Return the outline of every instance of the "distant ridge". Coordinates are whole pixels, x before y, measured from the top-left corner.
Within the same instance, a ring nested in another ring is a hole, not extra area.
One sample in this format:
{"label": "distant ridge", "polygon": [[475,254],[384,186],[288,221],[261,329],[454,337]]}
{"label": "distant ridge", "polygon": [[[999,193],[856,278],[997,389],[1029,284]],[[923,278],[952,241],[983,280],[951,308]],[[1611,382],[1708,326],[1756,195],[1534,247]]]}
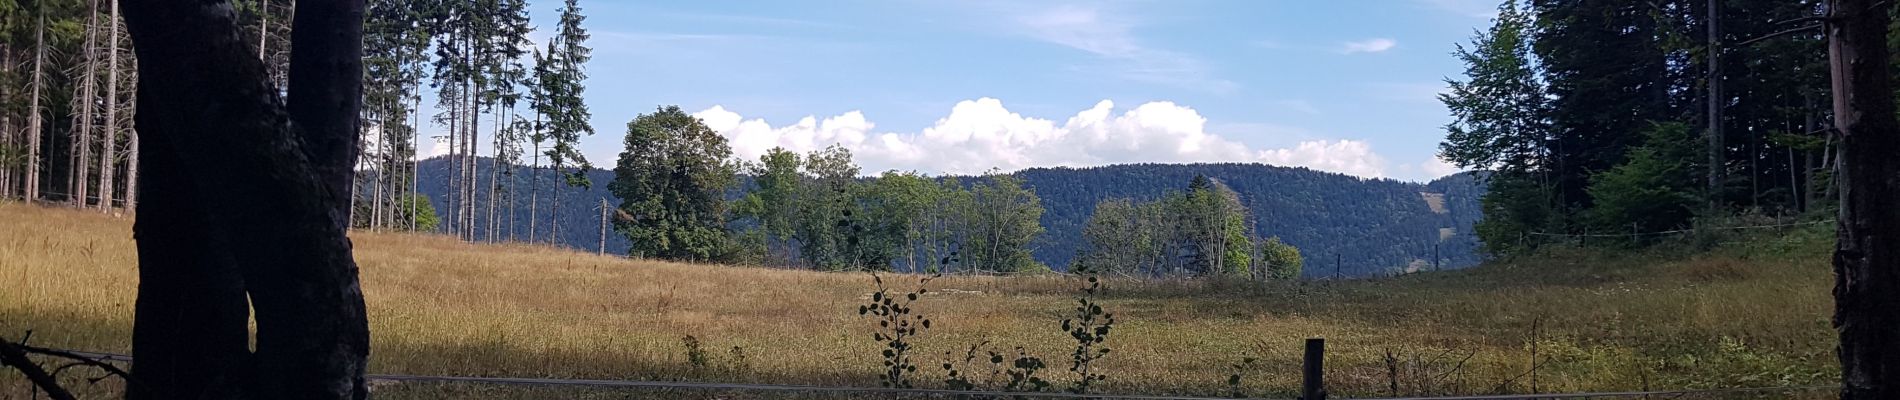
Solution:
{"label": "distant ridge", "polygon": [[[1045,211],[1042,221],[1046,231],[1033,252],[1038,260],[1061,270],[1081,246],[1081,229],[1098,201],[1111,198],[1155,199],[1170,191],[1181,190],[1197,174],[1221,180],[1240,194],[1242,202],[1252,211],[1255,228],[1262,237],[1277,236],[1300,249],[1307,258],[1306,277],[1332,277],[1336,260],[1342,276],[1369,276],[1430,268],[1435,244],[1442,268],[1459,268],[1477,264],[1481,259],[1470,227],[1481,215],[1478,199],[1485,191],[1481,182],[1467,172],[1423,183],[1363,178],[1308,169],[1254,164],[1129,164],[1086,168],[1035,168],[1015,172],[1042,199]],[[589,170],[594,186],[589,189],[561,187],[547,170],[540,171],[540,206],[537,237],[545,237],[549,230],[546,216],[551,190],[560,190],[559,218],[563,228],[554,242],[579,249],[595,250],[599,240],[598,201],[619,202],[604,189],[613,176],[610,170]],[[449,213],[446,195],[451,162],[441,157],[421,162],[419,186],[445,216]],[[516,198],[496,210],[498,215],[508,215],[508,207],[515,208],[515,223],[498,230],[498,236],[526,240],[529,170],[520,166],[512,179],[521,182]],[[624,255],[630,243],[610,231],[606,251]],[[483,186],[488,184],[489,161],[482,158],[478,175]],[[477,226],[477,237],[484,237],[483,227]]]}

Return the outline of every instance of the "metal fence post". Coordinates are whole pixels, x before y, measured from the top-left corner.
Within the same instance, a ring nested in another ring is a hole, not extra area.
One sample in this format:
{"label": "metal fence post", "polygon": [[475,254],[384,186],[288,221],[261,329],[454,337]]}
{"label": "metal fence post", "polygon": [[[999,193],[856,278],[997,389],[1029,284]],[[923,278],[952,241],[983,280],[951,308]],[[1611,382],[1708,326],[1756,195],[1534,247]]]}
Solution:
{"label": "metal fence post", "polygon": [[1306,339],[1305,346],[1302,391],[1301,400],[1326,400],[1326,391],[1324,387],[1324,339],[1319,337]]}

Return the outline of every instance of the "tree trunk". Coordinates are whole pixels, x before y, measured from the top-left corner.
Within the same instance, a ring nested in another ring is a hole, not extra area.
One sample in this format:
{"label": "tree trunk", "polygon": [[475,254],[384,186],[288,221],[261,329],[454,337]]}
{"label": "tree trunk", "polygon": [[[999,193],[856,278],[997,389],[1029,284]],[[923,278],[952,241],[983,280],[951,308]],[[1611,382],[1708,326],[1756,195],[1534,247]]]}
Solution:
{"label": "tree trunk", "polygon": [[[529,225],[528,234],[528,242],[532,243],[536,243],[537,233],[538,198],[539,190],[538,184],[540,171],[539,161],[540,152],[539,141],[535,141],[533,159],[530,170],[530,180],[529,184],[530,192],[530,200],[528,218]],[[540,120],[540,116],[537,111],[536,120],[534,126],[536,130],[535,135],[539,135]]]}
{"label": "tree trunk", "polygon": [[[449,164],[444,167],[444,172],[448,174],[447,184],[444,202],[451,209],[442,211],[452,212],[459,209],[461,200],[460,193],[460,165],[458,155],[460,148],[459,144],[460,128],[463,118],[461,114],[463,110],[460,106],[460,98],[450,99],[457,103],[449,109],[450,119],[449,130],[446,136],[448,155],[442,162]],[[444,233],[452,233],[459,225],[457,218],[443,218],[438,230],[445,230]],[[449,86],[460,86],[455,83],[450,83]],[[465,95],[458,92],[457,96]]]}
{"label": "tree trunk", "polygon": [[119,65],[118,61],[119,17],[119,9],[118,0],[109,0],[111,12],[107,22],[111,25],[108,36],[108,77],[105,90],[107,98],[105,105],[106,109],[102,153],[100,162],[99,209],[103,212],[113,211],[114,191],[116,184],[115,169],[117,161],[118,113],[118,87]]}
{"label": "tree trunk", "polygon": [[1708,210],[1712,216],[1722,207],[1724,200],[1722,195],[1726,169],[1723,125],[1723,113],[1726,102],[1722,94],[1720,57],[1721,45],[1719,26],[1719,0],[1707,0],[1707,61],[1709,68],[1707,80],[1707,126],[1706,130],[1708,164],[1707,169]]}
{"label": "tree trunk", "polygon": [[45,21],[43,5],[38,5],[35,10],[40,14],[36,34],[35,57],[28,112],[29,112],[27,135],[27,164],[24,186],[24,197],[26,202],[36,202],[39,198],[40,176],[42,161],[40,155],[43,132],[43,113],[40,106],[42,93],[46,43],[44,39]]}
{"label": "tree trunk", "polygon": [[269,40],[270,19],[269,10],[269,0],[257,0],[258,8],[259,27],[258,31],[259,39],[257,45],[257,50],[258,58],[268,66],[271,62],[267,52]]}
{"label": "tree trunk", "polygon": [[491,243],[495,241],[499,226],[496,217],[496,206],[498,190],[501,185],[500,177],[502,140],[501,128],[505,125],[501,122],[501,114],[498,109],[495,113],[496,123],[491,134],[491,154],[488,190],[488,200],[486,205],[487,221],[485,225],[486,231],[484,235],[485,240]]}
{"label": "tree trunk", "polygon": [[[9,148],[17,148],[24,143],[18,131],[12,125],[12,114],[5,110],[0,110],[0,145]],[[13,165],[0,165],[0,199],[9,199],[14,197],[16,184],[21,171],[16,171]],[[0,44],[0,76],[9,77],[13,74],[14,50],[10,44]],[[0,101],[4,101],[10,104],[14,96],[13,87],[8,85],[0,88]]]}
{"label": "tree trunk", "polygon": [[1829,43],[1836,125],[1841,137],[1837,174],[1841,203],[1838,222],[1839,239],[1833,259],[1836,281],[1834,290],[1836,309],[1833,323],[1840,336],[1839,358],[1842,364],[1842,400],[1900,398],[1900,297],[1892,294],[1900,290],[1900,235],[1900,202],[1900,161],[1893,156],[1900,153],[1900,122],[1896,122],[1886,37],[1890,19],[1886,9],[1872,0],[1832,0],[1829,5]]}
{"label": "tree trunk", "polygon": [[378,104],[379,110],[375,117],[378,129],[378,133],[374,139],[378,153],[366,155],[373,158],[376,171],[375,178],[372,182],[371,209],[371,216],[367,224],[370,229],[377,230],[382,228],[385,208],[384,198],[385,194],[384,190],[391,175],[391,164],[389,155],[391,141],[387,139],[389,130],[385,116],[387,111],[386,105]]}
{"label": "tree trunk", "polygon": [[609,208],[610,206],[605,199],[601,199],[599,206],[600,213],[599,242],[597,255],[604,255],[608,222]]}
{"label": "tree trunk", "polygon": [[[368,333],[361,292],[344,227],[360,97],[362,1],[306,2],[293,40],[288,112],[260,59],[252,57],[240,39],[236,18],[229,5],[188,0],[153,0],[126,3],[124,12],[138,58],[140,73],[136,127],[144,135],[147,197],[141,201],[134,233],[138,241],[141,277],[134,332],[135,377],[141,384],[128,386],[131,399],[215,398],[302,399],[366,399],[364,375],[368,351]],[[256,309],[256,354],[247,354],[246,308]]]}
{"label": "tree trunk", "polygon": [[140,155],[140,139],[137,129],[133,129],[128,132],[127,146],[128,152],[126,167],[126,192],[124,198],[124,210],[130,211],[135,210],[138,199],[138,183],[140,179],[139,169]]}
{"label": "tree trunk", "polygon": [[[0,110],[0,146],[11,149],[16,149],[23,144],[20,133],[12,126],[12,113],[6,110]],[[21,172],[16,170],[10,162],[5,165],[0,165],[0,199],[10,199],[14,196],[16,183]],[[14,50],[10,44],[0,44],[0,76],[9,77],[13,74]],[[8,85],[0,89],[0,100],[11,104],[14,94],[12,86]]]}
{"label": "tree trunk", "polygon": [[85,30],[85,38],[82,50],[82,62],[79,92],[75,99],[79,102],[73,130],[72,157],[71,181],[69,190],[73,206],[82,208],[87,206],[90,196],[88,189],[91,177],[90,169],[95,98],[97,93],[95,83],[96,72],[97,0],[88,1],[88,20]]}
{"label": "tree trunk", "polygon": [[468,100],[468,123],[465,128],[463,144],[465,148],[463,162],[464,183],[463,192],[465,200],[460,215],[463,220],[462,238],[467,241],[475,242],[476,214],[480,201],[477,196],[478,189],[481,185],[478,172],[478,137],[481,115],[480,110],[482,87],[471,78]]}
{"label": "tree trunk", "polygon": [[413,199],[405,199],[403,204],[409,206],[409,231],[416,232],[419,209],[416,202],[421,200],[419,194],[419,169],[422,158],[419,154],[419,137],[421,112],[420,105],[419,87],[413,100],[413,127],[418,128],[411,131],[412,151],[410,155],[411,160],[408,164],[410,184],[408,196],[418,196]]}

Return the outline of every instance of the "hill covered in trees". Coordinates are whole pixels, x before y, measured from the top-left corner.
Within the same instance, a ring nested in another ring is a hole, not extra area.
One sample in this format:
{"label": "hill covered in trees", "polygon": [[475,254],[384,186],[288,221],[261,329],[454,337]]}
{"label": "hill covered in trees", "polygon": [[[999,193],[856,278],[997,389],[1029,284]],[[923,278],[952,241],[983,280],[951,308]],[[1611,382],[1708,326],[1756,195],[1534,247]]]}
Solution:
{"label": "hill covered in trees", "polygon": [[[600,246],[601,204],[603,200],[616,204],[618,200],[607,191],[606,184],[614,178],[611,171],[590,168],[585,174],[591,183],[591,187],[572,187],[561,184],[565,174],[543,169],[535,170],[518,166],[502,177],[504,183],[513,182],[513,196],[503,195],[501,201],[496,203],[497,223],[492,230],[497,240],[552,243],[580,249],[598,251]],[[417,191],[428,198],[438,213],[449,213],[453,188],[449,182],[457,162],[445,157],[421,160],[417,169]],[[625,254],[632,244],[623,236],[610,231],[606,236],[605,251],[616,254]],[[479,186],[484,188],[492,186],[492,159],[482,158],[476,163]],[[490,238],[491,227],[483,224],[472,227],[476,239]],[[486,216],[486,201],[481,201],[481,213]]]}
{"label": "hill covered in trees", "polygon": [[1442,266],[1453,268],[1477,264],[1476,239],[1467,234],[1479,215],[1478,199],[1484,190],[1470,174],[1453,175],[1425,184],[1379,179],[1364,179],[1341,174],[1257,164],[1135,164],[1088,168],[1037,168],[1015,173],[1040,196],[1046,211],[1042,219],[1046,231],[1035,251],[1036,258],[1052,265],[1067,265],[1082,244],[1082,229],[1098,201],[1120,197],[1144,202],[1159,199],[1198,176],[1214,178],[1232,189],[1250,214],[1246,218],[1260,237],[1277,237],[1298,248],[1306,258],[1306,277],[1330,277],[1336,262],[1344,276],[1361,276],[1394,272],[1409,267],[1428,268],[1437,244]]}
{"label": "hill covered in trees", "polygon": [[[1480,259],[1471,227],[1481,215],[1478,201],[1486,188],[1471,174],[1452,175],[1427,183],[1361,178],[1307,169],[1251,164],[1135,164],[1087,168],[1036,168],[1012,173],[1041,199],[1043,233],[1031,244],[1035,260],[1057,269],[1066,268],[1084,246],[1083,229],[1098,202],[1111,199],[1153,201],[1182,190],[1197,176],[1207,176],[1232,189],[1247,212],[1246,221],[1260,238],[1277,237],[1300,250],[1306,259],[1305,277],[1332,277],[1336,261],[1343,276],[1367,276],[1430,268],[1435,246],[1444,269],[1475,265]],[[587,171],[592,188],[564,187],[554,173],[542,169],[537,177],[528,168],[515,168],[501,179],[516,186],[496,204],[494,239],[549,242],[594,251],[601,244],[601,201],[621,204],[607,189],[613,172],[595,169]],[[438,210],[449,210],[451,160],[436,158],[421,162],[418,190],[429,197]],[[627,254],[632,243],[610,227],[605,239],[607,253]],[[479,187],[490,186],[491,159],[477,161]],[[489,238],[490,225],[472,226],[477,240]],[[486,198],[478,194],[478,212],[486,215]],[[981,183],[982,177],[957,177],[967,184]]]}

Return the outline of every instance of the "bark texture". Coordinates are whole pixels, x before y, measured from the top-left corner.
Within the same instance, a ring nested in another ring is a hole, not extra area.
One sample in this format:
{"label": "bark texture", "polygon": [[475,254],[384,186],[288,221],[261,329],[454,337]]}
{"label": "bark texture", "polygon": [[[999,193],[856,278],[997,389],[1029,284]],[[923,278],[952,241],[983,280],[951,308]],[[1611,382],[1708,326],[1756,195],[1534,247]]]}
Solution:
{"label": "bark texture", "polygon": [[[265,66],[240,35],[232,7],[224,1],[146,0],[124,3],[124,15],[134,43],[140,75],[135,126],[140,134],[143,198],[139,200],[134,233],[138,240],[141,280],[134,335],[135,376],[147,383],[127,394],[132,399],[366,399],[364,377],[369,346],[363,300],[345,228],[360,102],[362,0],[303,1],[298,6],[288,105],[280,99]],[[247,352],[246,306],[256,310],[256,351]]]}
{"label": "bark texture", "polygon": [[1842,364],[1842,399],[1900,399],[1900,295],[1900,232],[1900,169],[1900,122],[1896,121],[1887,44],[1888,12],[1874,0],[1834,0],[1829,3],[1829,42],[1836,125],[1841,137],[1837,175],[1841,201],[1837,248],[1834,255],[1836,312],[1833,323],[1840,335],[1839,357]]}

